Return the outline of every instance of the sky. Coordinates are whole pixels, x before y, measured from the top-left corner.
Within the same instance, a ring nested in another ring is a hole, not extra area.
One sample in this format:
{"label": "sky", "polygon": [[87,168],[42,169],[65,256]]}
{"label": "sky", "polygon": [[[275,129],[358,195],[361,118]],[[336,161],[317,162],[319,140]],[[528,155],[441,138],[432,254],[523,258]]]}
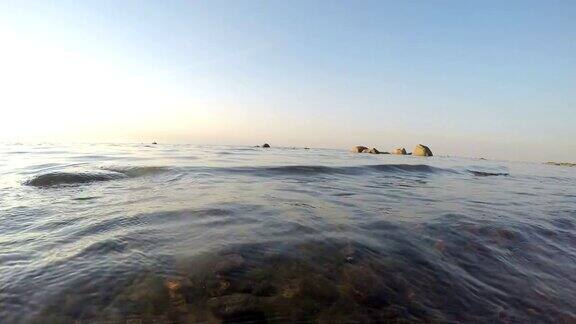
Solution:
{"label": "sky", "polygon": [[576,1],[351,1],[16,1],[0,1],[0,142],[141,142],[252,145],[269,142],[273,145],[344,148],[356,145],[374,146],[384,151],[404,146],[410,151],[418,142],[429,146],[438,155],[537,161],[576,161]]}

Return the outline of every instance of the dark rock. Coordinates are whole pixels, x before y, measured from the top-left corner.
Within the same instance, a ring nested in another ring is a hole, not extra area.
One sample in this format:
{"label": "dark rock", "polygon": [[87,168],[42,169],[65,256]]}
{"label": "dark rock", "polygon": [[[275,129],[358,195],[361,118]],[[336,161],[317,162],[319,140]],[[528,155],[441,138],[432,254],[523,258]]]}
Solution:
{"label": "dark rock", "polygon": [[224,295],[229,292],[231,284],[231,282],[225,279],[220,278],[207,284],[207,289],[210,296],[220,296]]}
{"label": "dark rock", "polygon": [[343,273],[343,291],[358,303],[374,307],[380,307],[387,304],[388,291],[382,282],[382,279],[370,268],[364,265],[346,264]]}
{"label": "dark rock", "polygon": [[315,302],[331,303],[337,300],[339,296],[338,291],[334,283],[320,275],[313,275],[307,277],[300,281],[298,287],[298,291],[296,295],[299,298],[307,298],[311,299]]}
{"label": "dark rock", "polygon": [[433,247],[440,252],[444,252],[446,248],[445,244],[443,240],[440,239],[436,241]]}
{"label": "dark rock", "polygon": [[249,294],[242,294],[238,293],[219,297],[214,297],[209,299],[207,303],[209,307],[214,314],[219,317],[229,317],[234,315],[256,311],[257,307],[257,298]]}
{"label": "dark rock", "polygon": [[341,298],[328,308],[324,310],[319,314],[318,319],[318,323],[324,324],[339,323],[374,323],[375,321],[368,316],[368,312],[353,301],[347,298]]}
{"label": "dark rock", "polygon": [[370,148],[363,146],[357,146],[352,148],[352,152],[359,153],[365,153],[376,154],[380,154],[381,152],[375,148]]}
{"label": "dark rock", "polygon": [[258,282],[253,283],[252,287],[252,293],[257,296],[272,296],[276,291],[275,287],[269,282],[267,280],[263,280]]}
{"label": "dark rock", "polygon": [[221,257],[214,265],[214,273],[225,273],[233,271],[243,267],[245,261],[241,254],[226,254]]}
{"label": "dark rock", "polygon": [[262,145],[262,148],[270,148],[270,145],[267,143],[266,143]]}
{"label": "dark rock", "polygon": [[347,263],[352,263],[356,261],[359,255],[358,251],[352,244],[348,244],[342,248],[339,253],[343,256]]}
{"label": "dark rock", "polygon": [[352,148],[351,151],[357,153],[362,153],[364,150],[369,149],[367,147],[363,146],[356,146]]}
{"label": "dark rock", "polygon": [[297,280],[290,280],[281,287],[280,287],[279,291],[279,295],[283,297],[288,299],[292,298],[297,295],[300,291],[301,286],[300,288],[299,281]]}
{"label": "dark rock", "polygon": [[185,299],[182,293],[183,284],[182,280],[174,279],[167,280],[165,285],[168,290],[170,311],[174,313],[188,313],[188,307]]}

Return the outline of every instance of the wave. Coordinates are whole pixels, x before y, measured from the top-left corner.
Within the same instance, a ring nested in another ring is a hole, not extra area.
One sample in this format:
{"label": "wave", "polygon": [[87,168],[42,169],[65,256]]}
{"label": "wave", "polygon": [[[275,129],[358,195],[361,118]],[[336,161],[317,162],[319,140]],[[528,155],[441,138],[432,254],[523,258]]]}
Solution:
{"label": "wave", "polygon": [[73,185],[114,180],[139,177],[150,175],[165,171],[166,168],[162,167],[147,166],[145,167],[104,167],[97,171],[69,171],[65,172],[63,171],[46,173],[38,175],[24,182],[25,185],[37,187],[54,187],[64,185]]}
{"label": "wave", "polygon": [[469,172],[476,176],[486,177],[487,176],[507,176],[510,174],[508,173],[502,173],[488,172],[476,171],[472,170],[468,170],[468,172]]}
{"label": "wave", "polygon": [[388,172],[411,172],[428,173],[451,172],[457,172],[452,170],[434,167],[427,165],[421,165],[399,164],[387,164],[383,165],[371,165],[366,167],[379,171]]}
{"label": "wave", "polygon": [[335,174],[354,175],[372,172],[397,173],[427,173],[454,172],[456,171],[424,165],[394,164],[385,164],[383,165],[372,165],[345,167],[333,167],[313,165],[300,165],[284,166],[262,167],[249,167],[227,168],[222,168],[220,171],[236,173],[245,173],[262,176],[271,175],[308,175],[331,174]]}
{"label": "wave", "polygon": [[[301,176],[330,175],[357,175],[369,173],[407,173],[430,174],[444,172],[457,172],[453,170],[434,167],[427,165],[389,164],[383,165],[373,165],[342,167],[334,167],[314,165],[298,165],[257,167],[207,168],[202,167],[197,169],[193,168],[192,170],[197,171],[201,170],[209,172],[214,172],[233,173],[267,177],[268,176]],[[173,169],[167,167],[151,166],[132,166],[128,167],[116,166],[111,166],[107,167],[103,167],[96,171],[62,172],[52,172],[38,175],[27,181],[24,184],[37,187],[53,187],[63,185],[83,184],[87,183],[131,178],[142,177],[170,171]]]}
{"label": "wave", "polygon": [[37,187],[51,187],[70,184],[80,184],[93,182],[114,180],[127,177],[124,174],[115,172],[52,172],[38,175],[27,181],[24,184]]}
{"label": "wave", "polygon": [[122,174],[130,178],[146,176],[168,171],[169,168],[160,166],[125,166],[127,167],[121,166],[111,166],[109,167],[103,167],[102,170],[118,173]]}

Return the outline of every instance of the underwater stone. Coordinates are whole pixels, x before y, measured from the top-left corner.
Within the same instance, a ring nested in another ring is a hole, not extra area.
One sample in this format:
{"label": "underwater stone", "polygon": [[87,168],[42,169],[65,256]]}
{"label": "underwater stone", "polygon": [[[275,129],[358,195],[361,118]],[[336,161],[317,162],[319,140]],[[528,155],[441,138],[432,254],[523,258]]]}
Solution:
{"label": "underwater stone", "polygon": [[232,271],[242,267],[245,262],[244,258],[239,254],[229,254],[227,255],[223,255],[220,260],[218,260],[214,266],[214,272],[219,273],[224,273]]}
{"label": "underwater stone", "polygon": [[212,311],[216,316],[223,317],[227,317],[236,314],[250,312],[256,310],[257,302],[257,298],[249,294],[235,293],[237,294],[233,294],[219,297],[214,297],[208,300],[208,305]]}

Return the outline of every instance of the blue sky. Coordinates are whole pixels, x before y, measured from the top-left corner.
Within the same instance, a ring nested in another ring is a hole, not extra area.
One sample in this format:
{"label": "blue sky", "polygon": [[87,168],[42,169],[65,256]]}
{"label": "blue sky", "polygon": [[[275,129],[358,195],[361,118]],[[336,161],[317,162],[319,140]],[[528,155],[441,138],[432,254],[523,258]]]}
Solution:
{"label": "blue sky", "polygon": [[531,160],[576,160],[576,9],[575,1],[92,1],[3,1],[0,5],[0,36],[6,49],[0,56],[0,68],[7,72],[0,75],[0,85],[8,95],[0,98],[4,116],[0,139],[11,141],[67,140],[86,141],[149,141],[236,144],[253,144],[267,141],[280,145],[297,145],[345,148],[359,143],[387,149],[424,143],[440,154]]}

